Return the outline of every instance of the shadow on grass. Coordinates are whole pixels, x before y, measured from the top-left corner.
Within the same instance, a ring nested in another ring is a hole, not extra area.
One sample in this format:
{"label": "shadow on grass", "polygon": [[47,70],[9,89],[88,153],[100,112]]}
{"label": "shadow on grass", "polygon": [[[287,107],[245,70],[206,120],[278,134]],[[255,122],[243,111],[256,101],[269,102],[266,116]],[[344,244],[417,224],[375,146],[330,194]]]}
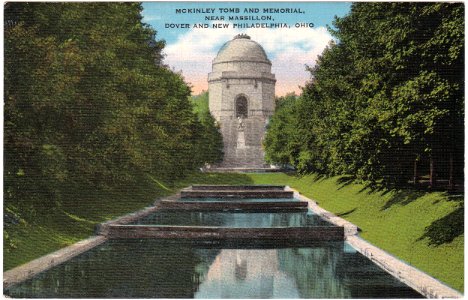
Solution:
{"label": "shadow on grass", "polygon": [[357,206],[356,208],[354,208],[348,211],[341,213],[340,213],[335,214],[339,217],[343,217],[351,214],[357,210]]}
{"label": "shadow on grass", "polygon": [[327,175],[319,173],[314,173],[314,177],[313,181],[316,182],[318,182],[326,179],[329,178]]}
{"label": "shadow on grass", "polygon": [[[407,205],[428,193],[430,191],[418,190],[409,188],[407,189],[398,189],[389,189],[381,191],[381,197],[393,191],[393,194],[389,200],[384,205],[381,210],[385,210],[396,204],[401,205]],[[447,191],[447,200],[450,201],[462,203],[464,199],[464,194],[451,194]],[[442,200],[438,199],[431,204],[435,204]]]}
{"label": "shadow on grass", "polygon": [[464,206],[462,205],[457,209],[445,216],[435,221],[430,225],[425,228],[425,232],[417,241],[428,239],[428,244],[432,246],[439,246],[443,244],[452,242],[456,238],[464,233]]}
{"label": "shadow on grass", "polygon": [[338,191],[349,185],[354,183],[356,181],[356,177],[352,175],[345,175],[338,178],[337,182],[339,185]]}
{"label": "shadow on grass", "polygon": [[303,173],[295,171],[286,171],[281,173],[288,175],[287,176],[291,177],[296,180],[300,180],[306,177],[310,179],[311,181],[315,183],[325,180],[329,178],[330,177],[325,174],[319,173],[312,172],[314,173],[309,173],[305,172]]}
{"label": "shadow on grass", "polygon": [[383,196],[389,193],[389,192],[393,192],[393,195],[391,197],[385,204],[381,209],[381,210],[385,210],[396,204],[401,205],[406,205],[414,201],[423,196],[427,192],[408,189],[395,189],[393,190],[387,190],[382,192],[381,196]]}
{"label": "shadow on grass", "polygon": [[215,173],[207,172],[205,173],[197,172],[189,175],[185,178],[179,181],[173,186],[175,189],[187,187],[193,184],[210,184],[239,185],[244,185],[253,184],[253,180],[247,174],[239,173]]}

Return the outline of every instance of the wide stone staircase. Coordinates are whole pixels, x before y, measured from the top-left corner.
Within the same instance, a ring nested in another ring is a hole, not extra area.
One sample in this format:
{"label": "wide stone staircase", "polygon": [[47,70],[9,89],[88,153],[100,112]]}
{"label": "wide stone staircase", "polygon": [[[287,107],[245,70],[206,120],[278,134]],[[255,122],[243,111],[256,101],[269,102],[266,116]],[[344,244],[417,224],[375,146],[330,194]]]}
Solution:
{"label": "wide stone staircase", "polygon": [[224,141],[224,159],[222,163],[219,167],[226,168],[262,168],[266,167],[264,160],[264,152],[262,148],[262,142],[264,131],[264,122],[263,118],[258,118],[252,117],[243,120],[243,130],[239,131],[239,123],[237,119],[233,118],[221,119],[221,130]]}

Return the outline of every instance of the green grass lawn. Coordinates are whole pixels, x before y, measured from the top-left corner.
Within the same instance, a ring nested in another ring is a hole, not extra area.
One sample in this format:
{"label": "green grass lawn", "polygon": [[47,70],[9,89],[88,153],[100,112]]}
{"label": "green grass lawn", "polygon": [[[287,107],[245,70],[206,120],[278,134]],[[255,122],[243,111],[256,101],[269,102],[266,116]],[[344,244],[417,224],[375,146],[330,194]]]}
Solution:
{"label": "green grass lawn", "polygon": [[[66,192],[70,195],[60,208],[48,212],[39,211],[27,221],[16,225],[9,225],[4,232],[4,250],[3,271],[8,270],[39,257],[93,235],[95,226],[100,223],[110,220],[120,216],[143,208],[152,205],[157,198],[171,194],[182,188],[194,183],[234,184],[253,183],[249,177],[238,174],[212,174],[196,173],[177,183],[173,186],[169,186],[153,177],[149,176],[138,179],[138,184],[121,186],[117,189],[96,191],[88,190],[84,187]],[[14,248],[8,246],[9,242],[5,238],[6,232],[14,245]]]}
{"label": "green grass lawn", "polygon": [[339,177],[320,179],[313,175],[300,178],[282,173],[273,173],[269,174],[254,174],[250,175],[255,184],[277,183],[289,185],[308,197],[318,201],[320,206],[344,218],[357,225],[362,229],[361,236],[375,245],[451,286],[456,289],[463,292],[464,276],[464,234],[455,237],[453,241],[434,246],[428,243],[432,240],[425,236],[425,227],[442,223],[437,221],[449,217],[458,218],[458,222],[451,220],[444,225],[450,226],[457,225],[462,231],[463,225],[463,210],[460,206],[461,196],[456,197],[440,192],[393,191],[379,192],[371,192],[362,185],[354,183],[346,185],[340,183]]}
{"label": "green grass lawn", "polygon": [[173,193],[180,188],[193,184],[285,184],[297,189],[307,197],[317,200],[322,207],[354,223],[362,229],[361,236],[372,243],[451,286],[459,291],[463,291],[463,276],[464,268],[463,251],[464,237],[461,231],[463,219],[462,196],[451,196],[441,192],[393,191],[371,191],[360,184],[352,183],[342,183],[339,177],[321,179],[313,175],[302,177],[280,173],[236,174],[224,174],[196,173],[172,186],[168,186],[153,178],[143,180],[139,186],[125,187],[118,191],[102,192],[98,195],[88,192],[76,191],[77,197],[74,201],[69,201],[60,209],[47,216],[38,216],[36,225],[18,225],[13,229],[9,229],[8,233],[16,245],[16,249],[8,249],[4,244],[4,271],[92,235],[96,224],[142,208],[151,204],[156,198]]}

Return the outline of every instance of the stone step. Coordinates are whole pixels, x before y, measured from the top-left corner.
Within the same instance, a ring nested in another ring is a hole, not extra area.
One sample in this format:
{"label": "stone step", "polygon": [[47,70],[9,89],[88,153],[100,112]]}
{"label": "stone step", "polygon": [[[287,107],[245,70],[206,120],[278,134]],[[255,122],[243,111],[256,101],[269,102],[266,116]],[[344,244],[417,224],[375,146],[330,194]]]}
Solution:
{"label": "stone step", "polygon": [[178,211],[182,210],[189,211],[259,211],[268,212],[290,210],[307,211],[308,207],[308,203],[304,201],[299,201],[283,200],[271,201],[253,202],[238,200],[225,200],[213,201],[199,200],[197,201],[190,197],[190,200],[184,201],[176,201],[162,200],[158,205],[158,207],[165,210],[174,210]]}
{"label": "stone step", "polygon": [[193,185],[188,189],[195,190],[212,190],[210,191],[219,190],[281,190],[281,191],[285,190],[285,186],[283,185]]}
{"label": "stone step", "polygon": [[344,241],[344,232],[342,227],[325,226],[305,227],[289,227],[267,228],[230,228],[202,226],[174,226],[152,225],[110,225],[108,231],[107,237],[111,239],[130,238],[167,238],[198,239],[221,240],[240,239],[254,240],[262,239],[279,241],[288,240],[341,241]]}
{"label": "stone step", "polygon": [[284,191],[274,190],[202,190],[181,190],[181,198],[293,198],[293,191]]}
{"label": "stone step", "polygon": [[[232,119],[226,118],[221,120],[221,130],[223,135],[224,151],[224,158],[222,163],[217,167],[228,168],[239,168],[243,167],[254,168],[263,168],[267,166],[264,161],[264,152],[262,148],[262,142],[264,134],[264,119],[254,118],[250,118],[244,119],[244,130],[239,132],[239,124],[237,119]],[[240,133],[242,133],[243,138],[242,142],[238,140]]]}

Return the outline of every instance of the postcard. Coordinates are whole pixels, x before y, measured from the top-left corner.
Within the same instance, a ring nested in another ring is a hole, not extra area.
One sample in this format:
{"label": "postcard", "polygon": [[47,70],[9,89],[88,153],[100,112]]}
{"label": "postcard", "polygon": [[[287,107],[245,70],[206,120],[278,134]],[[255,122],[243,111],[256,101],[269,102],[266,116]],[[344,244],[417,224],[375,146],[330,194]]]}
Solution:
{"label": "postcard", "polygon": [[3,268],[4,297],[16,298],[416,298],[462,298],[464,290],[464,175],[465,5],[457,2],[219,2],[8,2],[4,4],[4,129]]}

